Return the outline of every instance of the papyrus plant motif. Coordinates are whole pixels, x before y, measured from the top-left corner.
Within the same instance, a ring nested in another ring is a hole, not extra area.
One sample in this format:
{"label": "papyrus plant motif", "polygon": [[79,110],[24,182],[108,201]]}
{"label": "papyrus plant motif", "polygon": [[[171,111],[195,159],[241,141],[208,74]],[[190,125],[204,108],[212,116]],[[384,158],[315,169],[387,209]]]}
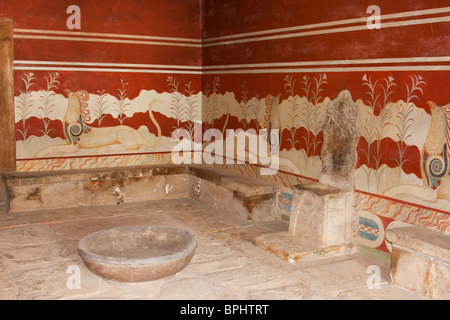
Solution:
{"label": "papyrus plant motif", "polygon": [[289,128],[290,137],[286,140],[290,143],[291,149],[295,148],[296,143],[300,143],[295,139],[295,135],[298,128],[298,122],[300,105],[299,102],[299,97],[295,95],[295,87],[296,79],[294,79],[292,75],[286,75],[284,79],[285,83],[284,87],[285,91],[288,96],[288,116],[290,120],[290,130]]}
{"label": "papyrus plant motif", "polygon": [[[368,91],[365,92],[370,98],[364,102],[371,108],[371,112],[366,119],[361,131],[361,135],[367,140],[368,149],[360,149],[363,153],[365,155],[368,166],[364,169],[367,177],[367,190],[370,191],[371,183],[371,172],[370,167],[375,170],[375,192],[379,192],[380,182],[381,178],[386,167],[381,167],[381,162],[383,155],[381,148],[381,143],[385,135],[385,131],[390,124],[389,120],[391,116],[391,110],[385,107],[389,103],[389,98],[394,92],[394,87],[396,87],[394,78],[390,76],[383,79],[383,83],[378,80],[372,81],[371,77],[365,74],[362,79],[362,86],[367,87]],[[375,149],[371,148],[372,143],[375,143]]]}
{"label": "papyrus plant motif", "polygon": [[[317,77],[314,77],[314,86],[312,86],[312,82],[310,77],[306,76],[303,77],[302,86],[302,90],[304,91],[307,102],[301,112],[300,123],[308,132],[307,136],[302,137],[306,146],[305,154],[309,157],[317,154],[318,149],[322,142],[317,139],[317,135],[322,128],[323,124],[322,110],[319,105],[323,99],[322,94],[324,90],[323,88],[327,83],[327,78],[326,74],[322,74]],[[308,157],[307,161],[309,161]]]}
{"label": "papyrus plant motif", "polygon": [[31,93],[30,89],[34,83],[33,82],[35,79],[33,73],[29,72],[24,75],[21,80],[25,86],[25,90],[20,90],[20,94],[16,101],[17,115],[18,113],[19,118],[22,122],[22,129],[17,129],[21,136],[24,141],[26,141],[28,137],[27,133],[29,129],[26,125],[26,121],[30,114],[31,114],[31,110],[33,106],[34,101],[32,100]]}
{"label": "papyrus plant motif", "polygon": [[253,117],[252,118],[252,122],[253,120],[255,124],[255,128],[258,129],[260,126],[260,119],[263,113],[262,111],[263,111],[262,101],[260,100],[259,95],[256,94],[255,97],[256,98],[252,100],[250,111]]}
{"label": "papyrus plant motif", "polygon": [[199,114],[200,112],[197,100],[194,94],[194,90],[191,87],[191,81],[186,86],[185,92],[186,94],[186,98],[183,110],[182,111],[183,120],[187,121],[186,122],[185,128],[189,131],[189,133],[192,141],[194,138],[194,131],[195,121],[200,119]]}
{"label": "papyrus plant motif", "polygon": [[103,120],[106,116],[106,111],[108,107],[106,103],[106,97],[105,90],[100,90],[102,91],[97,91],[98,95],[95,102],[95,107],[94,114],[97,118],[98,122],[98,126],[100,127]]}
{"label": "papyrus plant motif", "polygon": [[214,77],[212,81],[212,90],[208,82],[205,92],[204,107],[203,111],[205,116],[205,130],[209,129],[214,127],[214,123],[219,111],[218,98],[217,96],[219,91],[220,85],[220,77]]}
{"label": "papyrus plant motif", "polygon": [[244,82],[241,87],[242,87],[241,93],[242,97],[242,101],[240,105],[242,119],[241,121],[243,128],[243,130],[246,130],[247,125],[249,121],[248,120],[248,119],[250,115],[250,105],[248,102],[248,91],[246,88],[246,82]]}
{"label": "papyrus plant motif", "polygon": [[407,94],[406,104],[400,104],[400,110],[396,112],[396,118],[400,121],[393,124],[396,130],[396,134],[397,140],[396,142],[399,154],[399,158],[394,160],[401,171],[404,164],[410,161],[405,155],[406,152],[408,139],[413,135],[411,131],[414,121],[413,114],[414,110],[414,106],[413,99],[420,101],[420,96],[423,95],[423,90],[421,86],[426,85],[425,81],[423,79],[420,75],[413,75],[408,78],[411,80],[411,87],[406,83],[405,83]]}
{"label": "papyrus plant motif", "polygon": [[48,136],[51,131],[54,131],[54,129],[49,128],[50,120],[50,114],[53,113],[54,104],[53,101],[53,97],[55,96],[55,92],[51,90],[56,90],[60,84],[58,80],[60,76],[57,72],[53,72],[45,76],[46,84],[46,90],[41,90],[41,94],[39,100],[42,104],[38,109],[42,111],[41,118],[44,124],[44,129],[39,129],[43,134]]}
{"label": "papyrus plant motif", "polygon": [[177,126],[176,126],[175,130],[180,128],[180,122],[182,118],[183,111],[182,100],[183,95],[179,92],[179,80],[172,76],[167,77],[168,86],[170,87],[169,91],[172,95],[170,108],[170,112],[175,118],[177,122]]}
{"label": "papyrus plant motif", "polygon": [[113,103],[118,107],[114,110],[118,112],[118,116],[117,118],[119,121],[120,125],[122,125],[124,120],[127,118],[125,112],[128,106],[130,105],[129,100],[127,97],[127,93],[128,89],[127,90],[128,83],[125,83],[121,78],[121,81],[122,85],[120,89],[118,89],[117,101]]}

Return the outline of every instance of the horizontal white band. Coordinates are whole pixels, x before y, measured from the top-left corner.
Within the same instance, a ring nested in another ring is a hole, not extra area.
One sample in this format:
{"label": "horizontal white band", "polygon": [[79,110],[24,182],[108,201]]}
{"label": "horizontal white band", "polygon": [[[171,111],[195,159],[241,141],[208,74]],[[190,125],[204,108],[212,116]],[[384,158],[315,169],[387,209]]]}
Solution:
{"label": "horizontal white band", "polygon": [[[230,35],[225,36],[208,38],[203,40],[204,43],[209,42],[225,40],[229,39],[246,37],[266,35],[267,34],[281,33],[297,31],[304,30],[320,28],[337,26],[349,24],[366,23],[368,17],[359,17],[361,18],[356,18],[334,21],[313,24],[290,27],[273,29]],[[410,17],[414,17],[426,15],[447,13],[450,12],[450,7],[443,7],[441,8],[430,9],[411,11],[391,14],[381,15],[380,18],[381,21]]]}
{"label": "horizontal white band", "polygon": [[112,63],[90,62],[79,62],[57,61],[43,61],[21,60],[14,60],[14,65],[32,65],[34,66],[39,65],[66,66],[70,66],[101,67],[113,67],[124,68],[122,67],[131,68],[153,68],[176,69],[202,70],[201,66],[172,65],[152,64],[142,64],[120,63]]}

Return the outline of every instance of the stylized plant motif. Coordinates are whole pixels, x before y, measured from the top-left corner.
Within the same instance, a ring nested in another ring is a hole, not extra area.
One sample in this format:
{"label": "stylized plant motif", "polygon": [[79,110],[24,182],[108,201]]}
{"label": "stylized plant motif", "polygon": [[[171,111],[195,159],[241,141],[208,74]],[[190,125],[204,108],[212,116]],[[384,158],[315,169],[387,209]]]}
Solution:
{"label": "stylized plant motif", "polygon": [[215,120],[218,115],[219,109],[217,96],[220,85],[220,77],[214,77],[212,83],[212,91],[210,88],[209,83],[207,83],[207,87],[205,91],[204,107],[203,109],[205,117],[205,129],[213,128]]}
{"label": "stylized plant motif", "polygon": [[125,114],[126,108],[130,105],[129,100],[127,97],[127,93],[128,89],[125,87],[129,84],[127,83],[126,83],[121,79],[122,86],[121,89],[118,89],[119,93],[117,96],[118,97],[117,102],[113,102],[117,107],[115,111],[119,112],[118,113],[118,120],[122,126],[123,122],[127,117]]}
{"label": "stylized plant motif", "polygon": [[185,128],[189,131],[191,139],[192,141],[194,134],[195,119],[198,118],[198,105],[194,94],[194,90],[192,89],[191,88],[191,82],[187,83],[189,84],[186,84],[187,89],[185,89],[187,96],[185,107],[182,112],[187,123]]}
{"label": "stylized plant motif", "polygon": [[217,96],[220,85],[220,77],[214,77],[212,81],[212,89],[210,88],[210,84],[206,82],[206,88],[204,91],[205,93],[202,100],[203,104],[202,109],[202,118],[204,115],[204,124],[205,130],[209,129],[214,127],[214,121],[218,115],[219,109]]}
{"label": "stylized plant motif", "polygon": [[251,112],[253,116],[253,120],[255,123],[256,130],[257,129],[259,129],[260,125],[260,118],[262,114],[262,109],[263,111],[261,100],[259,99],[259,95],[256,94],[255,97],[252,101],[250,112]]}
{"label": "stylized plant motif", "polygon": [[172,94],[171,105],[170,109],[171,113],[175,118],[177,121],[177,126],[173,129],[179,129],[180,127],[180,121],[182,120],[183,112],[182,99],[183,95],[179,92],[179,82],[175,77],[171,76],[170,75],[167,79],[168,85],[170,89],[169,92],[173,93]]}
{"label": "stylized plant motif", "polygon": [[322,111],[319,107],[319,104],[322,98],[321,93],[323,90],[322,86],[328,83],[326,74],[322,74],[318,78],[314,77],[315,90],[310,91],[311,87],[310,77],[305,76],[303,79],[303,90],[308,101],[305,108],[301,113],[301,123],[308,132],[308,135],[302,137],[306,145],[306,154],[309,156],[317,153],[317,149],[322,142],[317,140],[317,133],[321,130],[323,123],[322,116],[321,118]]}
{"label": "stylized plant motif", "polygon": [[25,142],[27,138],[27,133],[29,128],[26,127],[26,120],[30,114],[33,106],[33,101],[31,98],[31,93],[30,89],[33,84],[34,77],[33,73],[29,72],[22,77],[21,80],[25,85],[25,91],[20,90],[20,94],[17,100],[16,108],[18,109],[18,113],[22,122],[23,129],[17,129],[22,137]]}
{"label": "stylized plant motif", "polygon": [[44,124],[44,130],[40,129],[43,134],[48,136],[50,132],[55,130],[49,128],[50,120],[49,116],[53,111],[54,104],[52,104],[53,99],[52,98],[55,94],[55,92],[51,90],[55,89],[56,90],[61,83],[57,79],[61,76],[57,72],[53,72],[44,77],[47,85],[46,90],[42,90],[41,89],[42,93],[39,100],[44,104],[37,109],[42,110],[43,114],[41,118]]}
{"label": "stylized plant motif", "polygon": [[246,127],[248,123],[249,111],[250,107],[248,103],[248,90],[246,90],[246,83],[244,80],[244,82],[241,87],[242,87],[242,92],[241,90],[242,98],[242,104],[240,105],[241,113],[241,114],[243,118],[241,121],[241,122],[243,126],[243,130],[246,130]]}
{"label": "stylized plant motif", "polygon": [[[374,168],[376,177],[376,191],[379,192],[379,184],[384,171],[387,167],[381,167],[381,162],[383,155],[381,151],[381,142],[385,136],[384,131],[390,124],[389,119],[391,115],[390,109],[385,108],[388,103],[389,97],[394,93],[393,89],[396,85],[393,77],[385,78],[383,83],[379,83],[379,79],[372,83],[372,79],[365,74],[362,79],[362,86],[366,86],[370,89],[366,93],[369,95],[370,99],[366,101],[371,108],[372,112],[366,122],[363,126],[361,134],[366,140],[368,144],[368,150],[359,149],[365,154],[368,165],[365,171],[367,177],[368,189],[370,188],[371,173],[369,169],[370,160],[373,159],[375,164]],[[371,153],[370,146],[375,142],[375,150]],[[381,88],[382,92],[382,97],[379,92],[378,88]],[[380,97],[384,98],[382,102],[379,101]]]}
{"label": "stylized plant motif", "polygon": [[397,131],[396,135],[398,139],[397,143],[397,147],[399,152],[399,159],[394,159],[398,167],[402,170],[403,165],[410,160],[405,157],[405,153],[407,148],[407,141],[412,135],[410,131],[414,121],[412,114],[414,111],[414,105],[411,100],[417,99],[417,101],[420,101],[419,94],[423,94],[422,85],[426,85],[426,83],[420,75],[414,75],[409,77],[411,81],[411,89],[406,82],[405,84],[407,93],[406,105],[401,104],[401,108],[396,114],[396,118],[400,119],[400,124],[395,124],[394,126]]}
{"label": "stylized plant motif", "polygon": [[96,92],[100,95],[96,98],[95,104],[96,110],[95,108],[94,113],[98,120],[98,125],[100,128],[102,120],[106,117],[106,112],[105,112],[108,107],[106,104],[105,98],[106,98],[105,90],[101,90],[103,91],[98,91]]}
{"label": "stylized plant motif", "polygon": [[289,97],[288,100],[289,105],[288,116],[291,121],[290,136],[287,140],[291,145],[293,149],[298,141],[295,140],[295,135],[298,128],[297,119],[298,121],[299,116],[297,111],[300,107],[298,100],[298,96],[295,95],[295,85],[296,79],[293,79],[293,75],[287,75],[284,79],[285,83],[284,88]]}
{"label": "stylized plant motif", "polygon": [[202,121],[205,128],[205,132],[209,127],[209,121],[212,120],[209,95],[210,94],[210,90],[209,83],[206,83],[206,89],[204,89],[204,93],[202,96],[202,113],[201,111],[202,117]]}

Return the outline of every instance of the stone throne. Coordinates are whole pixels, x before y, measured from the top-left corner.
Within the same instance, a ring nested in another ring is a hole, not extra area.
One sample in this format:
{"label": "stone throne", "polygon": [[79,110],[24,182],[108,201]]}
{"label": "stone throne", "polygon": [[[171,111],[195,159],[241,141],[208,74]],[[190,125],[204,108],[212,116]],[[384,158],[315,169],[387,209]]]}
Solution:
{"label": "stone throne", "polygon": [[323,129],[324,140],[321,152],[322,168],[318,183],[295,185],[293,189],[293,196],[291,214],[288,232],[281,232],[261,235],[254,238],[253,243],[291,262],[351,253],[354,249],[352,233],[352,218],[354,191],[354,170],[356,162],[356,145],[359,139],[358,116],[358,107],[353,101],[349,91],[345,90],[339,94],[337,98],[329,103],[327,110],[327,114]]}

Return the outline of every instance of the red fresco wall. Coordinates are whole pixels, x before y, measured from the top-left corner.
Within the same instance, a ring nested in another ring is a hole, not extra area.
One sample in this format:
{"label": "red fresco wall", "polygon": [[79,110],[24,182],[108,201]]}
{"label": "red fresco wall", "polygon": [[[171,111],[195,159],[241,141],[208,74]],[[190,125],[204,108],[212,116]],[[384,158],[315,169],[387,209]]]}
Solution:
{"label": "red fresco wall", "polygon": [[[83,90],[91,94],[101,93],[117,96],[121,94],[131,101],[143,90],[154,90],[158,92],[169,92],[168,77],[173,77],[183,84],[188,82],[192,93],[201,91],[201,2],[196,0],[190,1],[138,1],[134,0],[102,1],[54,1],[38,0],[17,2],[7,1],[0,1],[0,15],[14,19],[15,96],[19,99],[21,94],[43,90],[52,94],[63,94],[66,89],[73,91]],[[48,126],[49,137],[53,138],[57,137],[64,138],[63,125],[61,120],[46,118],[38,115],[38,101],[34,100],[16,116],[16,139],[21,141],[33,136],[38,137],[43,136],[44,126]],[[81,29],[70,29],[65,25],[72,12],[67,13],[67,8],[74,3],[81,9]],[[175,119],[169,117],[163,112],[155,112],[155,116],[162,126],[163,135],[170,137]],[[148,118],[137,113],[123,123],[137,128],[150,122]],[[119,124],[111,114],[107,114],[102,120],[102,126],[113,126]],[[55,85],[48,90],[49,75],[57,75]],[[18,154],[17,159],[22,160],[30,157]],[[148,124],[149,132],[156,132],[155,128]],[[55,108],[66,108],[66,105],[51,106]],[[91,126],[100,126],[95,121]],[[23,115],[25,111],[29,113],[27,117]],[[17,119],[21,115],[25,119]]]}
{"label": "red fresco wall", "polygon": [[[256,128],[257,121],[246,119],[246,108],[254,114],[257,104],[250,99],[264,99],[268,94],[277,96],[285,111],[294,106],[294,102],[306,97],[310,105],[310,114],[325,101],[334,99],[342,90],[350,90],[354,101],[360,106],[361,135],[357,148],[355,216],[354,235],[364,245],[386,252],[391,250],[384,240],[385,229],[402,223],[419,225],[445,232],[450,231],[450,198],[447,183],[450,171],[448,164],[449,154],[442,150],[438,161],[427,157],[426,149],[429,139],[431,111],[429,100],[446,111],[446,126],[442,120],[441,137],[447,136],[442,143],[448,147],[450,143],[450,107],[444,107],[450,103],[450,61],[448,54],[450,47],[450,12],[447,1],[363,1],[324,0],[314,1],[220,1],[213,0],[204,2],[203,53],[203,89],[208,88],[218,94],[233,93],[240,106],[239,111],[214,120],[215,127],[219,129],[228,118],[227,128]],[[319,162],[322,139],[321,131],[315,133],[304,124],[290,125],[288,120],[281,128],[280,154],[295,162],[300,156],[311,162]],[[300,174],[287,170],[280,170],[279,177],[270,177],[286,189],[279,201],[282,214],[289,215],[292,184],[313,182],[318,176],[299,160]],[[378,5],[381,15],[381,29],[369,29],[367,22],[374,12],[366,10],[372,5]],[[423,200],[427,189],[436,190],[437,198]],[[234,169],[250,175],[259,175],[249,167]],[[418,189],[407,195],[399,194],[399,189],[410,189]],[[291,119],[297,116],[293,110],[286,118]],[[435,167],[427,167],[432,161]],[[439,170],[439,178],[433,175]]]}
{"label": "red fresco wall", "polygon": [[[168,65],[168,69],[176,69],[176,65],[189,66],[201,66],[201,57],[198,43],[177,38],[199,40],[201,36],[201,18],[199,1],[158,1],[118,0],[112,5],[111,1],[54,1],[39,0],[15,2],[0,1],[0,12],[2,16],[13,18],[15,31],[14,46],[15,60],[30,61],[30,66],[32,61],[89,62],[95,67],[100,63],[111,63]],[[61,88],[83,89],[93,93],[98,90],[115,91],[120,83],[118,74],[123,75],[122,71],[114,72],[78,72],[61,73]],[[134,96],[143,88],[154,89],[158,91],[167,91],[166,80],[167,74],[153,73],[128,73],[126,79],[129,84],[129,95]],[[81,30],[67,30],[66,21],[70,15],[66,12],[67,6],[77,4],[81,10]],[[191,75],[189,79],[194,79],[196,90],[200,90],[199,78]],[[64,31],[64,34],[38,32],[42,30],[47,31]],[[120,38],[120,35],[132,35],[134,38]],[[16,72],[16,83],[19,83],[20,72]],[[96,38],[91,41],[82,41],[86,38]],[[184,46],[179,44],[193,44],[197,46]],[[145,37],[164,37],[161,39],[154,39]],[[16,85],[18,92],[20,86]],[[116,39],[120,42],[112,41]]]}

